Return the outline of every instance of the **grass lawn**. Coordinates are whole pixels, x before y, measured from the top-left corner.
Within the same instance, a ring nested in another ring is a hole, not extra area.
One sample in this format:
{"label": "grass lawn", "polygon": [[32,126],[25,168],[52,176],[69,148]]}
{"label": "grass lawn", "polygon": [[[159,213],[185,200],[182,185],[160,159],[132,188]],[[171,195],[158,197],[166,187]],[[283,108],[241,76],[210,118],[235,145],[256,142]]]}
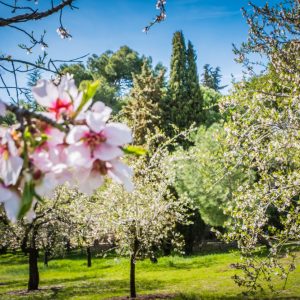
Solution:
{"label": "grass lawn", "polygon": [[[129,261],[124,258],[94,258],[92,268],[87,268],[85,259],[81,256],[55,260],[49,262],[49,267],[43,266],[42,261],[39,265],[40,271],[40,285],[41,291],[30,293],[25,292],[27,284],[27,258],[21,255],[8,254],[0,256],[0,300],[23,299],[104,299],[112,297],[129,295]],[[240,261],[238,253],[233,252],[224,254],[216,254],[188,257],[168,257],[160,258],[157,264],[153,264],[148,260],[137,262],[137,294],[155,294],[159,293],[178,294],[177,299],[237,299],[242,291],[234,283],[231,278],[236,271],[230,267],[230,264]],[[285,290],[275,295],[261,295],[253,299],[269,299],[273,298],[288,299],[300,299],[300,267],[291,274]],[[297,264],[300,265],[300,252],[297,252]]]}

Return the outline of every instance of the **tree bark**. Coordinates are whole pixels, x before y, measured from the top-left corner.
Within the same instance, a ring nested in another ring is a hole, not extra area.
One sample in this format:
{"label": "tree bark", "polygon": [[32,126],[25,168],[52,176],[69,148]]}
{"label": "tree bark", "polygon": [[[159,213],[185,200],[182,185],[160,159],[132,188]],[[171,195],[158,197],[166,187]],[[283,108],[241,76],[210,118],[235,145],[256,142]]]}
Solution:
{"label": "tree bark", "polygon": [[89,247],[88,246],[86,251],[87,253],[87,267],[91,267],[92,266],[91,255],[91,248]]}
{"label": "tree bark", "polygon": [[47,250],[45,250],[44,255],[44,265],[48,267],[49,255],[49,251]]}
{"label": "tree bark", "polygon": [[29,252],[29,276],[28,287],[28,291],[37,290],[38,290],[39,284],[39,280],[38,261],[38,250],[34,248],[30,248],[28,252]]}
{"label": "tree bark", "polygon": [[135,257],[136,256],[132,255],[130,257],[130,297],[132,298],[136,298],[136,293],[135,276]]}

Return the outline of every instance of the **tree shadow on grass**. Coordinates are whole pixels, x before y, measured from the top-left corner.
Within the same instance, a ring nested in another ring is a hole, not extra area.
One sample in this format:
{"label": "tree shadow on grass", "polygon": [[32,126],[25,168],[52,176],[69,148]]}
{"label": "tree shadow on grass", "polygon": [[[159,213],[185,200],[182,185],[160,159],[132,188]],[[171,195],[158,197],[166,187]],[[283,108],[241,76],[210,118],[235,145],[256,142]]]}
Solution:
{"label": "tree shadow on grass", "polygon": [[1,266],[10,265],[10,266],[13,265],[26,264],[28,261],[28,257],[23,254],[19,254],[20,253],[16,254],[6,254],[0,255],[0,269],[1,267]]}
{"label": "tree shadow on grass", "polygon": [[[56,299],[64,300],[70,299],[74,297],[78,297],[82,296],[89,297],[97,299],[97,296],[103,296],[107,295],[106,299],[117,296],[125,296],[129,294],[129,280],[106,280],[96,279],[92,281],[91,280],[77,283],[74,283],[74,285],[68,286],[64,286],[63,282],[56,282],[56,286],[42,286],[39,291],[31,292],[26,292],[25,290],[21,290],[10,292],[0,295],[0,297],[6,300],[19,299],[25,300],[26,299],[41,299],[45,300]],[[137,286],[137,292],[143,293],[143,291],[147,291],[147,293],[155,293],[156,290],[163,287],[164,283],[160,281],[156,280],[138,280],[136,284]]]}

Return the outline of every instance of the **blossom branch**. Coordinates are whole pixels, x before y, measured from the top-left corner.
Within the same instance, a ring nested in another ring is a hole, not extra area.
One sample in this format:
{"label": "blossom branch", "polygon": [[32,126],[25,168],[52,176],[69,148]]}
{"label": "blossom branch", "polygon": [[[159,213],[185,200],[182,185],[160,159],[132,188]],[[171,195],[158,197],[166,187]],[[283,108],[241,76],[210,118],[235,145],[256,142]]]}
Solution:
{"label": "blossom branch", "polygon": [[26,109],[24,108],[19,107],[12,104],[8,105],[6,105],[6,109],[11,112],[15,114],[17,116],[22,118],[26,118],[37,119],[50,125],[60,130],[61,131],[66,132],[68,131],[63,125],[59,124],[53,120],[45,116]]}
{"label": "blossom branch", "polygon": [[151,23],[142,30],[147,33],[150,29],[153,26],[157,23],[159,23],[165,20],[166,18],[166,7],[165,9],[166,4],[166,0],[157,0],[156,7],[156,9],[160,11],[160,12]]}

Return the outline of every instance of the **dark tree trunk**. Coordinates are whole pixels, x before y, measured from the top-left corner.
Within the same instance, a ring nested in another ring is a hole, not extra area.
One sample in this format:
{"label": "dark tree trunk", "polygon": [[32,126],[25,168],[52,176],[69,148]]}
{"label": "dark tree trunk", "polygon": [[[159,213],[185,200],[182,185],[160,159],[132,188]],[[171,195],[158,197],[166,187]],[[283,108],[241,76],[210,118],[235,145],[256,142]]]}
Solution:
{"label": "dark tree trunk", "polygon": [[87,267],[91,267],[92,266],[91,255],[91,248],[89,247],[88,246],[86,250],[87,254]]}
{"label": "dark tree trunk", "polygon": [[67,254],[70,254],[71,252],[71,244],[69,239],[67,240],[66,241],[65,245]]}
{"label": "dark tree trunk", "polygon": [[132,298],[136,298],[136,294],[135,277],[135,259],[134,255],[131,255],[130,260],[130,297]]}
{"label": "dark tree trunk", "polygon": [[44,265],[48,267],[49,255],[50,254],[48,250],[45,250],[44,255]]}
{"label": "dark tree trunk", "polygon": [[[7,247],[4,247],[0,248],[0,254],[6,254],[7,252]],[[15,249],[14,250],[15,252]]]}
{"label": "dark tree trunk", "polygon": [[37,290],[38,290],[39,284],[39,280],[38,261],[38,250],[34,248],[31,248],[28,250],[29,254],[29,276],[28,287],[28,291]]}

